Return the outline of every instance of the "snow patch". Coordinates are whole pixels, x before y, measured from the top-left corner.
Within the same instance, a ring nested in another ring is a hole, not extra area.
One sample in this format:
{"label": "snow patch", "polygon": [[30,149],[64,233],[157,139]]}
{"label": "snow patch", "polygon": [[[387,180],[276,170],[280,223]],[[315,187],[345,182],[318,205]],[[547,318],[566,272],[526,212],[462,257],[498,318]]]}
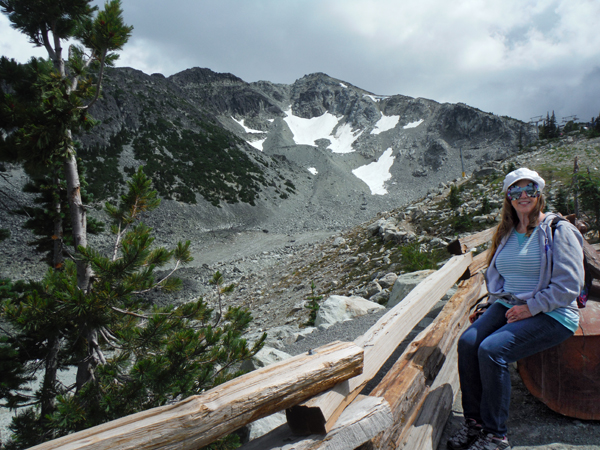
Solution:
{"label": "snow patch", "polygon": [[389,192],[385,189],[384,183],[392,177],[390,170],[395,159],[392,155],[393,151],[391,147],[383,153],[377,161],[353,170],[352,173],[368,185],[372,195],[384,195]]}
{"label": "snow patch", "polygon": [[346,88],[348,88],[348,86],[340,82],[341,83],[339,83],[341,87]]}
{"label": "snow patch", "polygon": [[419,126],[420,124],[424,122],[424,119],[420,119],[419,121],[409,123],[403,127],[404,129],[415,128]]}
{"label": "snow patch", "polygon": [[291,107],[286,113],[285,121],[288,125],[294,136],[294,142],[298,145],[309,145],[314,146],[317,139],[327,139],[331,142],[327,148],[334,153],[348,153],[353,152],[352,143],[362,134],[362,130],[357,132],[353,132],[349,124],[344,124],[338,127],[334,134],[333,130],[338,123],[339,119],[335,116],[327,112],[320,116],[309,119],[302,118],[292,115]]}
{"label": "snow patch", "polygon": [[399,115],[390,116],[386,116],[382,114],[382,116],[376,124],[370,134],[379,134],[382,132],[392,129],[396,126],[399,121],[400,117]]}
{"label": "snow patch", "polygon": [[260,151],[263,151],[263,145],[266,140],[266,138],[264,139],[253,141],[247,141],[249,144],[256,148]]}
{"label": "snow patch", "polygon": [[288,125],[294,136],[294,142],[298,145],[309,145],[314,146],[317,139],[326,138],[330,135],[334,128],[337,124],[338,120],[335,116],[327,112],[320,116],[309,119],[302,118],[292,115],[291,108],[285,112],[286,116],[284,119]]}
{"label": "snow patch", "polygon": [[318,172],[316,168],[312,167],[311,167],[309,168],[308,169],[308,170],[311,174],[316,175],[318,174]]}
{"label": "snow patch", "polygon": [[264,132],[260,130],[256,130],[246,127],[244,124],[245,119],[243,119],[240,121],[236,120],[233,116],[232,118],[233,120],[243,127],[246,133],[264,133]]}
{"label": "snow patch", "polygon": [[346,123],[336,129],[333,141],[327,148],[331,149],[333,153],[349,153],[354,151],[352,147],[352,143],[363,133],[363,129],[357,132],[354,132],[349,124]]}
{"label": "snow patch", "polygon": [[389,96],[379,95],[375,95],[363,94],[363,97],[367,97],[371,99],[372,101],[377,102],[391,97]]}

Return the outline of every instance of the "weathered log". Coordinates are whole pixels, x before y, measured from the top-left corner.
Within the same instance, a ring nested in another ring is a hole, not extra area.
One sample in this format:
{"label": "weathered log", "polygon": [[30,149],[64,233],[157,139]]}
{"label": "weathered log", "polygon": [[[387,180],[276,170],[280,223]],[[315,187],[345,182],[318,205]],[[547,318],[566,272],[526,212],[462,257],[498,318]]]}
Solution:
{"label": "weathered log", "polygon": [[497,227],[495,227],[461,238],[451,242],[447,247],[448,251],[452,254],[458,255],[463,254],[472,249],[491,240],[495,231]]}
{"label": "weathered log", "polygon": [[417,416],[403,437],[397,448],[409,450],[433,450],[437,449],[446,423],[459,390],[458,361],[457,346],[458,340],[456,340],[443,366],[431,387],[424,401],[419,407]]}
{"label": "weathered log", "polygon": [[586,259],[587,265],[586,270],[591,274],[594,279],[600,279],[600,256],[594,247],[590,244],[584,239],[584,243],[583,248]]}
{"label": "weathered log", "polygon": [[483,252],[477,255],[473,258],[473,262],[469,266],[463,275],[460,279],[462,281],[470,278],[487,268],[487,261],[490,250],[488,249]]}
{"label": "weathered log", "polygon": [[464,272],[472,260],[472,253],[453,257],[439,270],[429,276],[409,293],[406,298],[387,313],[366,333],[354,342],[365,350],[365,369],[362,375],[341,383],[331,390],[286,411],[288,423],[293,431],[299,434],[324,434],[331,430],[344,408],[354,400],[368,381],[374,377],[385,362],[402,341],[448,290]]}
{"label": "weathered log", "polygon": [[435,380],[459,334],[467,323],[471,308],[487,293],[482,274],[478,275],[461,283],[455,295],[450,299],[436,318],[409,346],[372,392],[372,396],[382,396],[389,402],[394,418],[394,425],[372,440],[370,449],[396,449],[417,414],[419,406],[423,401],[431,385]]}
{"label": "weathered log", "polygon": [[304,354],[261,368],[216,387],[200,395],[190,397],[176,404],[156,408],[138,413],[33,447],[37,450],[58,449],[62,450],[81,449],[124,449],[197,449],[234,430],[253,421],[297,404],[347,379],[362,373],[364,352],[362,348],[352,343],[334,342]]}
{"label": "weathered log", "polygon": [[335,425],[327,435],[295,436],[287,424],[281,426],[267,434],[242,446],[239,450],[332,450],[342,450],[355,449],[375,436],[388,427],[392,425],[392,414],[388,403],[383,398],[359,396],[351,405],[346,408]]}

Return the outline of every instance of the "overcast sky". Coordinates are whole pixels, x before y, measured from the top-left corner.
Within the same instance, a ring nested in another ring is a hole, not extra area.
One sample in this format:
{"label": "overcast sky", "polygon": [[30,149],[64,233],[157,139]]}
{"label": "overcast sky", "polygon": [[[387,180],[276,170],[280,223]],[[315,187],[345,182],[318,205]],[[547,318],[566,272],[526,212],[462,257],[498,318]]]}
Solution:
{"label": "overcast sky", "polygon": [[[574,115],[586,121],[600,113],[600,0],[172,0],[122,0],[125,22],[135,27],[132,37],[122,53],[118,65],[133,67],[149,74],[159,72],[167,76],[192,67],[206,67],[218,72],[230,72],[248,82],[262,80],[289,84],[309,73],[322,72],[379,95],[399,94],[455,103],[462,102],[488,112],[524,120],[554,110],[559,121],[565,116]],[[34,50],[26,39],[10,28],[3,14],[0,18],[0,54],[25,62],[32,54],[46,56],[40,49]]]}

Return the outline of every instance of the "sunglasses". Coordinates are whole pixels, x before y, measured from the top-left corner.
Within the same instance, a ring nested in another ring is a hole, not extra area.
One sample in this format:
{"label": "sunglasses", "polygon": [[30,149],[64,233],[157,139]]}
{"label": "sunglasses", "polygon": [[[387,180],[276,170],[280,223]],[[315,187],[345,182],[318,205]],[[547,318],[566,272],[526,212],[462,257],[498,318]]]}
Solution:
{"label": "sunglasses", "polygon": [[507,196],[510,201],[516,200],[521,197],[522,192],[525,192],[528,197],[533,198],[540,196],[540,191],[538,185],[534,183],[529,183],[527,186],[521,187],[514,185],[508,188],[507,192]]}

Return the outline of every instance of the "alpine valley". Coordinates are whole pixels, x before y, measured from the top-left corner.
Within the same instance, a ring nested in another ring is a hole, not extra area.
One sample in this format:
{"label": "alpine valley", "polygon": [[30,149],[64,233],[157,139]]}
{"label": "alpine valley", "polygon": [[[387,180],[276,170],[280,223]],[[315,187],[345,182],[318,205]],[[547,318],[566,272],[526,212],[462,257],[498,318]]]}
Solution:
{"label": "alpine valley", "polygon": [[[159,241],[166,246],[190,238],[195,258],[194,267],[262,252],[265,246],[281,244],[293,236],[297,243],[311,242],[373,218],[377,213],[406,205],[460,176],[463,170],[469,173],[489,161],[507,158],[537,138],[533,127],[518,120],[487,113],[463,104],[441,104],[432,100],[396,95],[377,95],[322,73],[307,75],[290,85],[262,81],[249,83],[233,75],[200,68],[189,69],[167,78],[160,74],[148,75],[130,68],[111,68],[106,74],[101,100],[93,106],[92,116],[100,122],[89,135],[78,136],[82,144],[79,153],[95,203],[89,212],[102,218],[101,205],[121,194],[129,176],[142,164],[163,199],[161,207],[146,222],[156,230]],[[3,243],[7,252],[3,275],[39,277],[45,269],[26,242],[34,240],[30,233],[20,230],[18,217],[1,213],[3,222],[13,235]],[[14,202],[32,201],[20,189],[26,177],[15,166],[7,172],[9,183],[3,189],[12,190]],[[233,246],[226,246],[234,236],[239,236]],[[96,240],[102,248],[103,237]]]}

